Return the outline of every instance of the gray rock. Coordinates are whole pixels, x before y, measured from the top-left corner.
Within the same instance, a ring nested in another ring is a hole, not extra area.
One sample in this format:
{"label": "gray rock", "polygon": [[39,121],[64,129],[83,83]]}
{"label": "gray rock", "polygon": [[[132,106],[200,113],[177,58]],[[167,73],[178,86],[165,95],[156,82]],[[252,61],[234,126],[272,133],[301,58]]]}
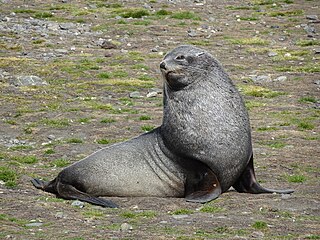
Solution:
{"label": "gray rock", "polygon": [[158,94],[162,94],[163,90],[159,88],[152,88],[148,90],[148,93],[155,92]]}
{"label": "gray rock", "polygon": [[130,98],[139,98],[144,97],[139,93],[141,92],[136,91],[135,92],[131,92],[129,95]]}
{"label": "gray rock", "polygon": [[312,26],[309,26],[309,25],[303,29],[308,33],[316,33],[316,29]]}
{"label": "gray rock", "polygon": [[132,231],[133,229],[133,228],[130,224],[126,223],[122,223],[124,224],[121,224],[120,229],[122,231]]}
{"label": "gray rock", "polygon": [[56,136],[54,135],[49,135],[46,137],[50,140],[55,140],[56,138]]}
{"label": "gray rock", "polygon": [[173,215],[172,217],[175,219],[183,219],[189,217],[189,215],[183,214],[179,215]]}
{"label": "gray rock", "polygon": [[292,198],[291,194],[281,194],[281,199],[284,200],[291,198]]}
{"label": "gray rock", "polygon": [[116,49],[117,47],[115,44],[110,41],[103,41],[100,46],[102,47],[100,48],[107,49]]}
{"label": "gray rock", "polygon": [[196,37],[197,36],[197,32],[195,30],[191,29],[189,29],[188,32],[187,31],[189,37]]}
{"label": "gray rock", "polygon": [[250,75],[250,78],[255,82],[271,82],[272,80],[270,76],[264,75],[259,75],[261,76],[255,75]]}
{"label": "gray rock", "polygon": [[67,54],[69,51],[66,49],[55,49],[55,52],[62,54]]}
{"label": "gray rock", "polygon": [[254,238],[263,238],[265,234],[263,232],[259,231],[254,231],[253,233],[252,231],[251,237]]}
{"label": "gray rock", "polygon": [[159,46],[158,45],[156,46],[150,50],[152,51],[150,52],[158,52],[159,50]]}
{"label": "gray rock", "polygon": [[72,202],[71,205],[71,206],[80,207],[78,208],[83,208],[84,207],[84,203],[78,200],[76,200]]}
{"label": "gray rock", "polygon": [[147,98],[157,97],[155,96],[157,96],[157,92],[150,92],[147,94]]}
{"label": "gray rock", "polygon": [[55,214],[55,218],[64,218],[65,216],[66,215],[62,212],[58,212]]}
{"label": "gray rock", "polygon": [[316,80],[315,79],[314,84],[319,85],[320,85],[320,80]]}
{"label": "gray rock", "polygon": [[35,222],[31,223],[25,224],[26,227],[39,227],[43,225],[43,223],[39,222]]}
{"label": "gray rock", "polygon": [[280,81],[280,82],[288,80],[287,79],[287,77],[285,76],[280,76],[275,79],[273,80],[276,81]]}
{"label": "gray rock", "polygon": [[281,36],[277,39],[280,41],[285,41],[286,39],[286,37],[285,36]]}
{"label": "gray rock", "polygon": [[269,57],[273,57],[278,55],[277,52],[269,52],[268,55]]}
{"label": "gray rock", "polygon": [[318,16],[316,15],[306,15],[306,19],[311,20],[318,20]]}
{"label": "gray rock", "polygon": [[315,53],[316,54],[320,54],[320,48],[316,48],[314,49]]}
{"label": "gray rock", "polygon": [[1,69],[0,70],[0,82],[5,80],[6,79],[10,77],[10,74],[7,72]]}
{"label": "gray rock", "polygon": [[59,26],[61,30],[65,30],[74,29],[75,28],[75,24],[70,22],[66,23],[63,23],[59,24]]}
{"label": "gray rock", "polygon": [[13,81],[13,85],[18,86],[39,86],[48,85],[48,83],[39,77],[37,76],[29,75],[31,76],[19,76],[14,80]]}

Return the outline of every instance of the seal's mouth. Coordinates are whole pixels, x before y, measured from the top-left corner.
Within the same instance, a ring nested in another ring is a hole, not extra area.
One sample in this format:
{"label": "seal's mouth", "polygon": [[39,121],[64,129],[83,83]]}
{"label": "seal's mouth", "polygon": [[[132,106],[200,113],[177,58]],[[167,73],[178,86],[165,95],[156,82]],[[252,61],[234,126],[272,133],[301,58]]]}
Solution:
{"label": "seal's mouth", "polygon": [[162,70],[162,73],[166,80],[175,78],[179,78],[183,76],[183,73],[182,75],[181,71],[174,69],[176,70]]}

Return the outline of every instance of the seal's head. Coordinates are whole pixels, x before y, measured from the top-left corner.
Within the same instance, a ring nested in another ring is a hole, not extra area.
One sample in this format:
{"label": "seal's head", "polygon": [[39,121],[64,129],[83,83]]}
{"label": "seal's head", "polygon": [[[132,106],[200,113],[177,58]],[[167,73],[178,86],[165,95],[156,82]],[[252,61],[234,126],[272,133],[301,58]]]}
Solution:
{"label": "seal's head", "polygon": [[160,68],[167,85],[173,90],[180,90],[190,85],[198,79],[206,79],[202,77],[209,74],[213,69],[214,65],[218,65],[218,62],[206,51],[196,47],[188,45],[183,45],[174,49],[165,56],[163,60],[160,64]]}

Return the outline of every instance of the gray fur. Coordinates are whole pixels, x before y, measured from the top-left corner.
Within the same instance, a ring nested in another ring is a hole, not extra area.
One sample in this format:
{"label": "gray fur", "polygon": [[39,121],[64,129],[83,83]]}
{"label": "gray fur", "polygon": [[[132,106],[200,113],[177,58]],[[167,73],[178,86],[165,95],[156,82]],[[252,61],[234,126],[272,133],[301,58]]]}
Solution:
{"label": "gray fur", "polygon": [[70,166],[62,171],[57,179],[75,186],[80,190],[94,196],[143,196],[166,197],[184,197],[184,184],[186,177],[175,160],[170,158],[163,153],[159,146],[159,128],[150,132],[122,143],[116,144],[96,152],[84,159]]}
{"label": "gray fur", "polygon": [[[227,191],[237,179],[248,163],[252,153],[250,127],[248,114],[242,99],[240,95],[218,61],[207,52],[203,50],[190,46],[180,46],[168,54],[164,59],[168,68],[167,72],[173,70],[183,73],[183,77],[178,80],[187,84],[183,89],[177,91],[170,89],[170,85],[164,83],[164,106],[163,123],[161,127],[161,131],[164,143],[172,151],[179,155],[185,156],[189,159],[195,159],[208,165],[217,176],[221,184],[222,192]],[[191,56],[195,56],[192,63],[178,64],[174,58],[180,55]]]}
{"label": "gray fur", "polygon": [[213,200],[233,186],[240,192],[261,193],[281,192],[290,194],[293,190],[272,190],[261,187],[256,181],[253,168],[250,126],[247,111],[240,95],[218,61],[207,52],[201,49],[191,46],[180,46],[168,53],[160,65],[164,80],[164,107],[163,122],[161,126],[150,132],[122,143],[116,144],[103,149],[72,165],[62,171],[57,178],[48,183],[36,179],[32,181],[35,187],[51,192],[68,199],[80,199],[95,204],[114,208],[116,205],[95,196],[146,196],[169,197],[186,197],[187,201],[200,202],[205,202]]}

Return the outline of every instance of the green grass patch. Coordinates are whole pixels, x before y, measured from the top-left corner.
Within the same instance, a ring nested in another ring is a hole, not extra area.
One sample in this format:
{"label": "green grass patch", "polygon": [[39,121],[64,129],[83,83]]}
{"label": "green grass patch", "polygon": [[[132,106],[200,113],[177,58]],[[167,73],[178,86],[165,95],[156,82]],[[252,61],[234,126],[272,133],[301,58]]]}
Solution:
{"label": "green grass patch", "polygon": [[112,77],[117,78],[124,78],[128,77],[129,74],[126,72],[122,70],[117,70],[113,72],[112,73]]}
{"label": "green grass patch", "polygon": [[145,20],[139,20],[141,21],[136,21],[132,22],[133,25],[142,26],[147,26],[151,24],[151,21]]}
{"label": "green grass patch", "polygon": [[70,124],[68,119],[43,119],[41,122],[46,125],[53,127],[59,128],[69,126]]}
{"label": "green grass patch", "polygon": [[15,13],[28,13],[29,14],[36,13],[36,11],[31,9],[16,9],[12,11]]}
{"label": "green grass patch", "polygon": [[120,216],[124,218],[130,219],[143,218],[153,218],[157,216],[157,213],[154,211],[142,211],[140,212],[127,211],[120,213]]}
{"label": "green grass patch", "polygon": [[105,215],[104,212],[96,209],[91,209],[87,210],[82,213],[85,218],[95,218],[93,219],[101,218]]}
{"label": "green grass patch", "polygon": [[77,120],[78,122],[83,124],[91,122],[90,121],[90,119],[88,118],[81,118]]}
{"label": "green grass patch", "polygon": [[268,15],[272,17],[287,16],[300,16],[304,14],[304,11],[302,10],[290,10],[286,11],[277,11],[269,12]]}
{"label": "green grass patch", "polygon": [[317,99],[315,97],[311,96],[307,96],[305,97],[301,97],[298,101],[301,103],[316,103],[317,101]]}
{"label": "green grass patch", "polygon": [[259,127],[258,126],[257,131],[263,132],[268,131],[275,131],[279,129],[275,127],[265,126],[267,127]]}
{"label": "green grass patch", "polygon": [[112,104],[108,103],[102,103],[95,101],[88,100],[90,101],[85,101],[86,105],[89,105],[91,108],[99,110],[112,111],[114,110],[114,106],[113,108]]}
{"label": "green grass patch", "polygon": [[285,143],[278,140],[273,140],[275,141],[270,141],[262,142],[262,144],[274,149],[279,149],[284,147],[288,145],[286,144]]}
{"label": "green grass patch", "polygon": [[225,211],[225,209],[220,207],[214,206],[207,204],[205,204],[200,210],[200,212],[213,213],[215,213]]}
{"label": "green grass patch", "polygon": [[125,97],[119,99],[123,105],[128,106],[133,106],[134,105],[134,101],[133,103],[132,99]]}
{"label": "green grass patch", "polygon": [[320,45],[320,40],[300,40],[296,42],[296,45],[304,47],[307,46],[311,46]]}
{"label": "green grass patch", "polygon": [[17,122],[14,120],[5,120],[5,123],[12,125],[17,125]]}
{"label": "green grass patch", "polygon": [[155,79],[147,75],[142,75],[138,77],[139,80],[144,81],[154,81]]}
{"label": "green grass patch", "polygon": [[148,115],[143,115],[139,117],[139,120],[143,121],[146,120],[151,120],[151,117]]}
{"label": "green grass patch", "polygon": [[245,103],[246,108],[249,110],[253,109],[254,108],[261,107],[265,106],[265,104],[261,102],[250,100],[246,100]]}
{"label": "green grass patch", "polygon": [[287,175],[285,176],[288,182],[295,183],[302,183],[306,181],[308,179],[303,175]]}
{"label": "green grass patch", "polygon": [[200,20],[202,19],[193,12],[189,11],[179,11],[181,12],[177,12],[173,13],[171,17],[175,19],[181,19],[179,20],[186,19],[196,20]]}
{"label": "green grass patch", "polygon": [[256,97],[271,98],[277,97],[278,96],[285,95],[285,93],[284,92],[274,91],[270,90],[270,89],[258,86],[250,85],[242,85],[239,87],[240,93],[241,91],[244,95]]}
{"label": "green grass patch", "polygon": [[56,152],[52,149],[48,149],[43,152],[48,155],[53,154]]}
{"label": "green grass patch", "polygon": [[104,123],[112,123],[116,122],[116,120],[112,118],[104,118],[99,122]]}
{"label": "green grass patch", "polygon": [[45,42],[45,40],[43,39],[38,39],[31,42],[34,44],[41,44]]}
{"label": "green grass patch", "polygon": [[173,13],[164,9],[159,9],[161,10],[156,11],[155,15],[158,16],[167,16],[172,14]]}
{"label": "green grass patch", "polygon": [[250,10],[254,7],[250,6],[226,6],[225,8],[229,10]]}
{"label": "green grass patch", "polygon": [[304,238],[306,239],[320,239],[320,235],[309,235]]}
{"label": "green grass patch", "polygon": [[67,143],[75,143],[76,144],[83,143],[83,140],[76,138],[69,138],[71,139],[67,139],[66,142]]}
{"label": "green grass patch", "polygon": [[186,215],[191,214],[195,211],[188,209],[179,209],[174,211],[170,214],[175,215]]}
{"label": "green grass patch", "polygon": [[6,187],[15,187],[17,184],[17,180],[18,176],[15,170],[11,169],[8,167],[4,166],[0,166],[0,180],[4,182]]}
{"label": "green grass patch", "polygon": [[33,132],[32,128],[30,127],[25,127],[23,130],[25,134],[32,134]]}
{"label": "green grass patch", "polygon": [[65,167],[69,165],[70,165],[70,161],[66,159],[60,158],[61,159],[57,159],[51,162],[50,165],[52,167]]}
{"label": "green grass patch", "polygon": [[262,221],[257,221],[253,223],[252,226],[253,228],[261,230],[268,228],[268,226],[266,222]]}
{"label": "green grass patch", "polygon": [[22,226],[30,222],[27,221],[27,220],[15,218],[15,217],[8,216],[7,214],[0,214],[0,221],[5,221],[14,223],[19,225]]}
{"label": "green grass patch", "polygon": [[132,66],[131,69],[140,70],[144,70],[145,71],[151,69],[149,67],[143,64],[136,64]]}
{"label": "green grass patch", "polygon": [[11,159],[14,160],[20,163],[25,164],[34,164],[38,162],[40,160],[37,157],[33,156],[16,156]]}
{"label": "green grass patch", "polygon": [[256,37],[252,37],[254,38],[242,38],[232,39],[228,39],[228,42],[229,40],[232,44],[247,45],[257,45],[262,46],[269,45],[269,41]]}
{"label": "green grass patch", "polygon": [[315,126],[314,124],[307,121],[300,121],[297,125],[298,129],[303,130],[312,130],[316,127]]}
{"label": "green grass patch", "polygon": [[53,17],[53,14],[49,12],[37,12],[32,16],[35,18],[40,19],[44,19]]}
{"label": "green grass patch", "polygon": [[111,78],[111,74],[107,72],[102,72],[98,74],[97,77],[103,79],[107,79]]}
{"label": "green grass patch", "polygon": [[145,126],[141,126],[141,130],[145,131],[143,132],[148,132],[154,129],[156,127],[149,125],[143,125]]}
{"label": "green grass patch", "polygon": [[149,11],[148,11],[144,9],[132,9],[128,10],[120,15],[121,16],[125,18],[141,18],[145,16],[149,16],[150,15]]}
{"label": "green grass patch", "polygon": [[108,139],[98,139],[97,142],[99,144],[109,144],[111,141]]}
{"label": "green grass patch", "polygon": [[320,65],[318,64],[313,63],[309,63],[303,66],[286,66],[276,67],[275,70],[282,72],[286,72],[309,73],[315,73],[320,72]]}
{"label": "green grass patch", "polygon": [[250,2],[254,5],[271,5],[275,3],[275,0],[253,0]]}

